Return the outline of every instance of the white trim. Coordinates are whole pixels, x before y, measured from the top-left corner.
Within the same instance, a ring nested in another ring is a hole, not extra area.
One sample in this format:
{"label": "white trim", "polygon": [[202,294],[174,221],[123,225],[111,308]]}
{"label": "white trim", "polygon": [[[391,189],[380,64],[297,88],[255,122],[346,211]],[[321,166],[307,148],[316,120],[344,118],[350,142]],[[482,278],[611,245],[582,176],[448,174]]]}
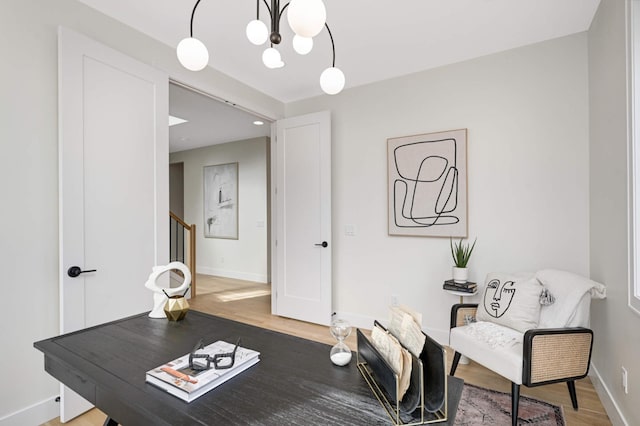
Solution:
{"label": "white trim", "polygon": [[227,270],[215,268],[201,266],[197,266],[196,269],[198,274],[210,275],[215,276],[230,278],[261,283],[268,283],[267,275]]}
{"label": "white trim", "polygon": [[60,407],[59,402],[56,401],[57,396],[53,396],[0,418],[0,426],[12,426],[35,425],[40,425],[60,416]]}
{"label": "white trim", "polygon": [[636,62],[640,62],[640,46],[634,42],[634,34],[639,30],[634,28],[640,26],[640,8],[634,6],[634,2],[626,2],[627,75],[627,98],[628,112],[627,145],[628,167],[627,171],[628,181],[628,224],[630,231],[628,235],[629,269],[628,274],[628,305],[633,312],[640,315],[640,251],[637,246],[640,242],[640,223],[636,220],[640,212],[640,186],[635,183],[640,177],[640,157],[640,153],[635,145],[640,143],[640,109],[636,103],[640,102],[640,87],[635,81],[634,75],[636,66]]}
{"label": "white trim", "polygon": [[591,363],[589,377],[599,398],[602,403],[609,418],[614,426],[629,426],[629,424],[625,418],[619,406],[616,402],[608,387],[606,385],[597,369],[592,363]]}

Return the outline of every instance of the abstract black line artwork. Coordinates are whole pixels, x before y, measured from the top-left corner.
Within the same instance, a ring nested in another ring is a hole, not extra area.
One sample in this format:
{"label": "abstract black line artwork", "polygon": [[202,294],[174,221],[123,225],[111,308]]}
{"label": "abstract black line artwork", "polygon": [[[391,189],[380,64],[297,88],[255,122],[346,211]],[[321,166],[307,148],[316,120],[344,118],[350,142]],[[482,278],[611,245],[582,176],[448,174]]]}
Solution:
{"label": "abstract black line artwork", "polygon": [[210,238],[238,239],[238,163],[232,163],[220,165],[205,166],[203,170],[204,190],[204,236]]}
{"label": "abstract black line artwork", "polygon": [[388,187],[389,221],[388,226],[390,235],[456,237],[467,237],[466,129],[388,139]]}

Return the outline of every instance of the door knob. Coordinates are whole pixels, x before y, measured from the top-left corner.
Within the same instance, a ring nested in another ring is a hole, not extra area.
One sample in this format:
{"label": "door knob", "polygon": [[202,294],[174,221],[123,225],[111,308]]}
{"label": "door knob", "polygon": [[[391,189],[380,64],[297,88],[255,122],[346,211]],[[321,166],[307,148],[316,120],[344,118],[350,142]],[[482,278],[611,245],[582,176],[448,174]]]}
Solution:
{"label": "door knob", "polygon": [[328,243],[325,241],[321,242],[323,243],[316,243],[315,246],[320,246],[324,248],[328,247]]}
{"label": "door knob", "polygon": [[77,266],[73,266],[69,268],[67,272],[69,277],[78,277],[80,274],[85,273],[92,272],[96,272],[96,269],[90,270],[83,270],[79,267]]}

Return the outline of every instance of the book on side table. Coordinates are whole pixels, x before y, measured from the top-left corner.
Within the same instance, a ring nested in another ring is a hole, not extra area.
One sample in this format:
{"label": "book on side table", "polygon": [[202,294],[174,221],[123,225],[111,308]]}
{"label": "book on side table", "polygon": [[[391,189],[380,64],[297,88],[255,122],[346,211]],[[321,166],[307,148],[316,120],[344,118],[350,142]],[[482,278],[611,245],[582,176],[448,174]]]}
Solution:
{"label": "book on side table", "polygon": [[[146,382],[160,388],[185,401],[190,402],[242,372],[259,362],[259,352],[238,346],[236,350],[233,366],[229,368],[215,368],[213,362],[210,369],[200,370],[195,370],[190,367],[189,359],[190,353],[146,372]],[[234,351],[235,345],[222,341],[217,341],[199,350],[197,354],[205,354],[213,357],[217,354],[229,354]]]}
{"label": "book on side table", "polygon": [[477,284],[473,282],[458,283],[451,279],[452,280],[446,280],[443,285],[443,289],[448,290],[461,292],[468,293],[475,293],[477,290]]}

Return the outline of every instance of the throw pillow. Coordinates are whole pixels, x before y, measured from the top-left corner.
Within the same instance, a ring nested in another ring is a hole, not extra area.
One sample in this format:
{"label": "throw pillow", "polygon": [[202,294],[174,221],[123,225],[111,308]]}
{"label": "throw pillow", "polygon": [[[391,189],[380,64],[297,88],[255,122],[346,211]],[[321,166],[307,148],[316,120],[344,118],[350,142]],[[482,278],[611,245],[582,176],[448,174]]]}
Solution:
{"label": "throw pillow", "polygon": [[477,316],[477,321],[487,321],[514,329],[523,332],[538,327],[541,306],[539,300],[542,289],[541,285],[533,275],[515,275],[496,273],[489,273],[486,279],[483,298],[478,307]]}

